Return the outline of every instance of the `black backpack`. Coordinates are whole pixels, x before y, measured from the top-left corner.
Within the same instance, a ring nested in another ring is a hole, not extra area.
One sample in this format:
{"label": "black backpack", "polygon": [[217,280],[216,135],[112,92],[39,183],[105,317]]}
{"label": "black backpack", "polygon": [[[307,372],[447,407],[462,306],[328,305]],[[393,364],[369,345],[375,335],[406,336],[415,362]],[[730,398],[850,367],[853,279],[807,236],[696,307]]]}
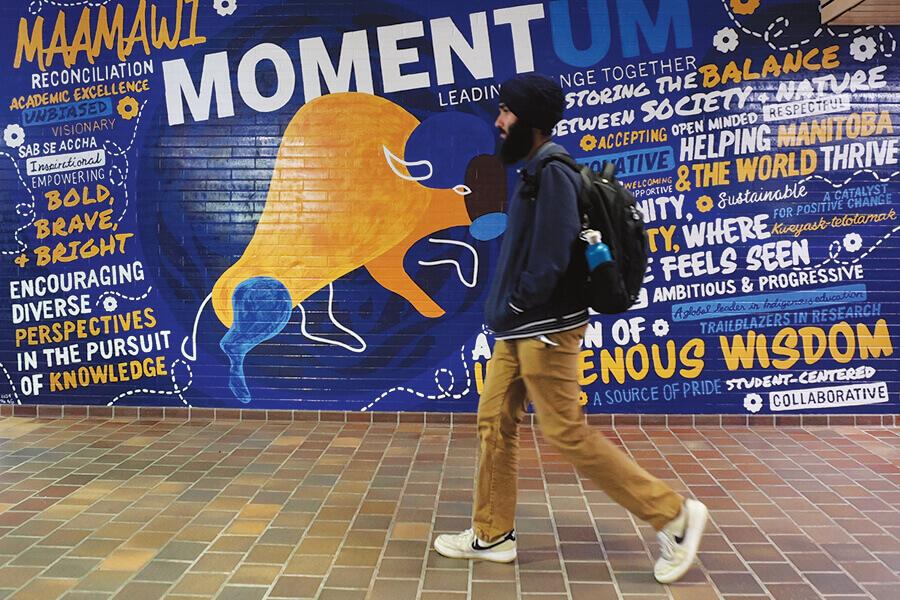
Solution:
{"label": "black backpack", "polygon": [[578,196],[578,203],[582,230],[594,229],[600,232],[603,241],[610,249],[613,260],[600,265],[587,275],[587,298],[589,306],[598,313],[613,314],[625,312],[637,301],[646,271],[648,246],[642,216],[636,205],[634,196],[615,179],[615,164],[606,162],[601,173],[596,173],[588,166],[580,165],[568,154],[553,154],[542,160],[534,175],[534,193],[535,197],[542,169],[550,162],[558,161],[580,174],[582,183]]}

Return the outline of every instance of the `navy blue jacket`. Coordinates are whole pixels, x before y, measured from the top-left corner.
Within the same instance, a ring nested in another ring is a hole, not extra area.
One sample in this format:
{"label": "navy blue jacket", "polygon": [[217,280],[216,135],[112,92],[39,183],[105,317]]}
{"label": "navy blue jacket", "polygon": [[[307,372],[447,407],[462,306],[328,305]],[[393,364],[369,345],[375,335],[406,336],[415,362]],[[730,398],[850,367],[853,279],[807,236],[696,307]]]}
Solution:
{"label": "navy blue jacket", "polygon": [[568,153],[560,144],[546,142],[520,170],[520,178],[513,192],[508,211],[508,222],[486,306],[486,323],[494,331],[496,339],[510,339],[530,337],[572,329],[589,322],[585,289],[587,268],[583,250],[586,245],[578,238],[581,230],[576,197],[581,183],[578,174],[559,162],[550,162],[542,170],[538,192],[533,200],[523,193],[525,177],[532,177],[541,160],[551,154]]}

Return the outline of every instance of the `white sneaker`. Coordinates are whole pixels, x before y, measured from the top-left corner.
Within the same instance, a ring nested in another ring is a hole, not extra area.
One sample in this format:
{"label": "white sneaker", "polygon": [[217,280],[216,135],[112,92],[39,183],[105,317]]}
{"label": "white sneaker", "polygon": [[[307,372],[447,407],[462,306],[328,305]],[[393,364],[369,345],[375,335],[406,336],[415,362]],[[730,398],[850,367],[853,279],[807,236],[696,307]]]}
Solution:
{"label": "white sneaker", "polygon": [[481,559],[494,562],[507,563],[514,561],[517,555],[515,530],[511,531],[499,540],[489,544],[479,540],[472,529],[468,529],[458,534],[444,534],[437,536],[434,542],[434,549],[440,554],[446,557],[453,558]]}
{"label": "white sneaker", "polygon": [[702,536],[708,519],[708,508],[699,501],[687,499],[684,504],[682,511],[686,521],[681,532],[671,531],[667,528],[663,528],[657,535],[661,548],[661,556],[656,562],[654,568],[654,574],[657,581],[664,584],[672,583],[680,579],[692,566],[697,554]]}

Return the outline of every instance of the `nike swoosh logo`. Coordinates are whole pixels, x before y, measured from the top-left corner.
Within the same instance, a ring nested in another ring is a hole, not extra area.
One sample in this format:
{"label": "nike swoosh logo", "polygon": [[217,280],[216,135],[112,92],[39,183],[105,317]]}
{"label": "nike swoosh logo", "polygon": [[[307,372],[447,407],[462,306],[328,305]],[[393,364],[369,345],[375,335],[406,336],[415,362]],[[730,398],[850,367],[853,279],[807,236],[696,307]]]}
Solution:
{"label": "nike swoosh logo", "polygon": [[473,549],[478,550],[488,550],[500,545],[506,541],[505,538],[497,542],[487,546],[481,546],[477,539],[473,541],[472,545]]}
{"label": "nike swoosh logo", "polygon": [[481,546],[477,537],[473,539],[472,546],[473,550],[488,550],[498,546],[505,542],[509,540],[515,541],[514,535],[510,533],[503,538],[496,542],[487,546]]}

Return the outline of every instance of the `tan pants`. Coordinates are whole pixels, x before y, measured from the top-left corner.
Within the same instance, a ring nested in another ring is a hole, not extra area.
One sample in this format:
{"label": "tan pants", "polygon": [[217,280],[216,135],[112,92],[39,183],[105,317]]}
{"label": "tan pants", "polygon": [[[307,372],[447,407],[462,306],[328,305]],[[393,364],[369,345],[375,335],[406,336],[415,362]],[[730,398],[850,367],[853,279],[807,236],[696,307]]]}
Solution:
{"label": "tan pants", "polygon": [[559,346],[549,345],[535,338],[496,341],[477,412],[481,451],[474,505],[473,527],[482,541],[493,541],[514,528],[517,497],[519,425],[526,410],[526,402],[532,402],[544,438],[572,463],[580,474],[590,479],[615,501],[658,530],[678,515],[684,499],[663,482],[640,467],[606,437],[586,424],[578,401],[580,393],[578,365],[581,340],[585,327],[545,336]]}

